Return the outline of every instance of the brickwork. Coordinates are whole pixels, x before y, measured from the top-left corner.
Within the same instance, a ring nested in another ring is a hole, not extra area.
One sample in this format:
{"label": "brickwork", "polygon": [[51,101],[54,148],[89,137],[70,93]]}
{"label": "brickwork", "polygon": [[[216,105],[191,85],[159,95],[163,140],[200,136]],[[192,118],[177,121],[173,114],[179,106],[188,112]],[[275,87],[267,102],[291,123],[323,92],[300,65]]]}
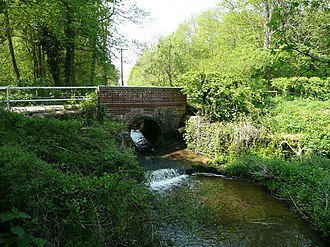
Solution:
{"label": "brickwork", "polygon": [[113,120],[131,123],[135,121],[139,118],[146,118],[155,120],[160,126],[164,134],[169,133],[177,128],[182,118],[186,111],[186,96],[182,94],[180,88],[143,87],[125,87],[103,86],[98,87],[98,99],[100,103],[106,107],[108,117]]}

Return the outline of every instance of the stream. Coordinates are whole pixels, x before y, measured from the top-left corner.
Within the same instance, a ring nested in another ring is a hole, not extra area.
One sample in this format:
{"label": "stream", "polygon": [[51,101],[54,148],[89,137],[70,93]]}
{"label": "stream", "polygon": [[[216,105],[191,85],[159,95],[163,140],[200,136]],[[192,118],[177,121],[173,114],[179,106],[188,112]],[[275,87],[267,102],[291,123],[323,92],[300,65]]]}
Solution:
{"label": "stream", "polygon": [[155,206],[155,218],[158,223],[155,227],[161,246],[192,246],[196,247],[203,246],[282,246],[330,246],[328,242],[321,238],[321,233],[314,231],[311,225],[296,213],[284,202],[273,198],[268,191],[261,187],[247,182],[229,179],[219,175],[204,173],[191,173],[191,163],[202,162],[201,157],[192,154],[183,149],[164,155],[139,155],[139,161],[145,170],[148,186],[159,199]]}

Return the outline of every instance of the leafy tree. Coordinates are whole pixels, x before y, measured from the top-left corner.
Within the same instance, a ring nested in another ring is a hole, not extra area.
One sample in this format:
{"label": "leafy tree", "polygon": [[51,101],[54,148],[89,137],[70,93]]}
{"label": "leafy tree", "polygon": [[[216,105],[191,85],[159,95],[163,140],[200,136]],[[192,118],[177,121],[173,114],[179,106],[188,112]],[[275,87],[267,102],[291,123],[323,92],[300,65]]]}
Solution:
{"label": "leafy tree", "polygon": [[133,70],[129,80],[129,84],[135,84],[143,83],[147,82],[152,85],[163,86],[173,86],[179,75],[180,75],[185,71],[186,63],[184,59],[184,48],[181,43],[175,41],[175,36],[171,36],[164,39],[160,39],[158,45],[145,51],[141,58],[139,62]]}
{"label": "leafy tree", "polygon": [[177,79],[184,73],[197,71],[212,73],[216,72],[225,75],[233,75],[248,78],[261,78],[269,80],[279,77],[305,76],[310,77],[328,77],[330,72],[329,61],[329,0],[315,1],[311,0],[303,1],[269,0],[223,0],[217,8],[206,11],[182,24],[174,34],[160,40],[157,45],[146,50],[132,72],[128,83],[132,84],[136,82],[155,85],[172,85],[185,86],[185,82]]}
{"label": "leafy tree", "polygon": [[233,120],[237,120],[240,116],[249,114],[252,116],[258,113],[258,107],[264,104],[265,99],[262,93],[265,89],[261,82],[242,78],[235,76],[224,76],[218,73],[189,72],[183,75],[181,79],[185,82],[184,92],[191,98],[194,98],[194,101],[197,107],[201,109],[201,115],[207,115],[213,120],[229,121]]}
{"label": "leafy tree", "polygon": [[329,21],[330,17],[330,6],[329,0],[315,0],[293,1],[277,0],[278,5],[277,6],[271,22],[271,26],[279,35],[278,46],[283,49],[292,52],[294,51],[300,54],[308,57],[315,61],[330,64],[330,49],[329,45],[330,39],[329,37],[330,29]]}
{"label": "leafy tree", "polygon": [[[252,60],[261,52],[262,42],[260,32],[256,33],[254,28],[250,24],[245,22],[248,19],[258,22],[257,16],[248,11],[223,13],[218,9],[203,12],[201,15],[182,24],[176,32],[170,36],[159,41],[157,46],[151,48],[144,53],[134,69],[128,83],[133,84],[137,81],[143,81],[147,83],[159,85],[178,85],[178,81],[179,75],[191,71],[216,71],[227,74],[250,75],[253,62]],[[137,77],[141,76],[147,78],[154,76],[158,82],[152,80],[144,79],[142,80]]]}
{"label": "leafy tree", "polygon": [[[113,0],[61,0],[57,1],[49,0],[32,1],[28,0],[0,0],[0,22],[4,31],[0,33],[1,73],[0,79],[7,84],[22,77],[31,79],[41,78],[45,80],[52,80],[54,85],[62,85],[107,84],[118,81],[118,73],[112,63],[111,47],[114,43],[123,42],[114,27],[118,21],[131,21],[142,16],[135,4],[131,9],[131,1]],[[11,69],[9,65],[10,59],[12,63]]]}
{"label": "leafy tree", "polygon": [[14,49],[13,40],[13,28],[11,22],[10,12],[12,5],[12,1],[8,0],[6,1],[2,1],[1,7],[2,5],[3,10],[1,11],[4,15],[5,38],[7,39],[8,46],[10,54],[13,70],[15,74],[16,80],[19,80],[20,78],[20,74],[17,63]]}

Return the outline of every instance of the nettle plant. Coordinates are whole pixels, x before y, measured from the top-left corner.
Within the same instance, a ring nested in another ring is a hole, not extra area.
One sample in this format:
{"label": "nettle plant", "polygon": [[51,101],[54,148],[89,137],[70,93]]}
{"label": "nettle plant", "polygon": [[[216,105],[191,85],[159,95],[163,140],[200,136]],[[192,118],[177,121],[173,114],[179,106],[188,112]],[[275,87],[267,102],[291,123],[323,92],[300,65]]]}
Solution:
{"label": "nettle plant", "polygon": [[4,212],[0,214],[0,227],[1,231],[0,236],[0,245],[3,246],[43,246],[47,245],[47,241],[41,238],[37,238],[30,234],[23,226],[28,223],[33,218],[29,215],[24,212],[19,211],[18,209],[13,207],[11,211]]}

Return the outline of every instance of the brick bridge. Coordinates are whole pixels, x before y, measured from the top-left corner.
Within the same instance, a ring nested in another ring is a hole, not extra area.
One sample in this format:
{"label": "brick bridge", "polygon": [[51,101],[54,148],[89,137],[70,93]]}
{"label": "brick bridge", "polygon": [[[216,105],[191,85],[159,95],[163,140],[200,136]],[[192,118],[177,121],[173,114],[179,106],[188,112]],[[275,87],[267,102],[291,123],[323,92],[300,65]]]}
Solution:
{"label": "brick bridge", "polygon": [[99,86],[97,94],[98,99],[101,105],[105,106],[107,111],[107,115],[111,120],[120,121],[128,123],[130,129],[141,125],[141,131],[144,135],[151,143],[156,144],[164,137],[168,137],[172,136],[180,125],[183,117],[186,111],[186,96],[181,93],[181,88],[157,87],[128,87],[106,86]]}

